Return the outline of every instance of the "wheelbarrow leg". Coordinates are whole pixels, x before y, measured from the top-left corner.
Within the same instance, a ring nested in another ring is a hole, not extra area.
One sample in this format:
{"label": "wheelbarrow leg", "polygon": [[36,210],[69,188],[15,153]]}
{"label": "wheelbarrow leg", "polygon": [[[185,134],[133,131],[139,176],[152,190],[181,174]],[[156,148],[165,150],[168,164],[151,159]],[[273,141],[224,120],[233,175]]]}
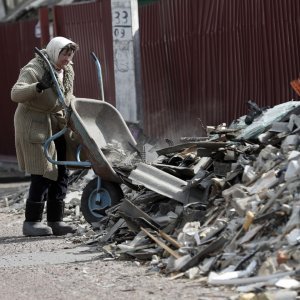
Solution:
{"label": "wheelbarrow leg", "polygon": [[98,175],[97,177],[97,187],[96,200],[96,204],[100,205],[101,203],[101,179]]}

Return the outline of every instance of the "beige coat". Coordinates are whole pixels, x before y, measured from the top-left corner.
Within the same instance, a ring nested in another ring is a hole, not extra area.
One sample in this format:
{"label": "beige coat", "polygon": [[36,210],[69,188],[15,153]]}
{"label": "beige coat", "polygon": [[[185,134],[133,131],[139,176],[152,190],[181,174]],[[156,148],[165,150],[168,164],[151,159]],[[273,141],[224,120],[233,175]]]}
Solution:
{"label": "beige coat", "polygon": [[[47,68],[45,63],[38,57],[34,57],[26,66],[22,68],[18,79],[11,91],[11,99],[18,104],[14,117],[16,153],[20,169],[29,174],[41,175],[52,180],[57,180],[57,166],[50,163],[45,157],[44,152],[43,143],[52,135],[62,129],[65,124],[64,111],[60,103],[54,86],[39,93],[36,90],[37,82],[41,79]],[[64,79],[61,88],[68,105],[74,99],[73,92],[73,88],[74,72],[72,67],[69,63],[64,72]],[[57,155],[53,141],[49,148],[49,154],[52,159],[57,160]]]}

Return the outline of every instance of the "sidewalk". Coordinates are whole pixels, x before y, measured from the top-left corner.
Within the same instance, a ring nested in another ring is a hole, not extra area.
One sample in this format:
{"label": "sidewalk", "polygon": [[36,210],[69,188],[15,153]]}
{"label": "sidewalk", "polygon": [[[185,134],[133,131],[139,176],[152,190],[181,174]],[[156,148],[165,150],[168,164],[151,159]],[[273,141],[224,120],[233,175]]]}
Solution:
{"label": "sidewalk", "polygon": [[23,172],[19,170],[19,169],[16,157],[12,156],[8,156],[0,155],[0,182],[11,182],[16,181],[16,182],[29,180],[29,176]]}

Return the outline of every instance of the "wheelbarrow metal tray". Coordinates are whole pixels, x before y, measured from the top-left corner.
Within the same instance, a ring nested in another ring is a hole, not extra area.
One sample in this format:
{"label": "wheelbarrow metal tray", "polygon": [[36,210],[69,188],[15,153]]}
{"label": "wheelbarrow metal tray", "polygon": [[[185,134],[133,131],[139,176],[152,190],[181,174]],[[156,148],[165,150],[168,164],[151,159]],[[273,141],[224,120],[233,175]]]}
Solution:
{"label": "wheelbarrow metal tray", "polygon": [[77,98],[71,102],[71,107],[72,111],[70,119],[70,128],[77,133],[84,149],[85,154],[91,163],[94,172],[104,180],[115,182],[121,182],[120,178],[114,170],[113,168],[114,162],[112,157],[104,153],[108,145],[117,142],[126,153],[131,153],[134,151],[130,144],[135,146],[136,142],[119,111],[112,105],[106,102],[98,100],[86,98]]}

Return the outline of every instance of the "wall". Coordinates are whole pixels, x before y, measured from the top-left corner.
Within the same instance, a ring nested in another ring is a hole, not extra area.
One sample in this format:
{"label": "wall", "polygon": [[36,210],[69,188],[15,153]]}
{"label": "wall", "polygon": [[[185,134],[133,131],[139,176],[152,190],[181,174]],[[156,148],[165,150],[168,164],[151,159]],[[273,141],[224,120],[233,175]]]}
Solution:
{"label": "wall", "polygon": [[[164,0],[141,6],[139,10],[142,68],[144,129],[148,136],[174,139],[184,136],[204,136],[206,125],[216,125],[224,122],[228,123],[247,112],[246,102],[251,99],[261,106],[271,106],[297,98],[288,83],[299,75],[300,65],[300,57],[298,53],[300,44],[300,2],[296,0],[196,0]],[[110,0],[54,7],[56,33],[71,37],[80,44],[80,50],[75,59],[76,83],[75,94],[80,97],[99,98],[99,90],[95,66],[90,56],[90,51],[94,51],[102,63],[104,79],[105,97],[110,103],[115,104],[111,27]],[[39,40],[33,37],[35,22],[19,22],[8,24],[0,24],[0,40],[1,44],[0,55],[2,62],[0,83],[1,87],[0,102],[1,133],[0,155],[14,155],[13,130],[13,113],[16,106],[10,100],[10,88],[17,78],[20,68],[33,54],[33,48],[39,45]]]}
{"label": "wall", "polygon": [[296,98],[289,84],[290,80],[298,76],[300,68],[299,44],[300,40],[300,2],[296,0],[262,0],[258,1],[248,0],[164,0],[154,5],[141,7],[140,12],[141,45],[143,77],[145,130],[152,136],[171,137],[197,135],[204,135],[202,125],[216,125],[224,122],[228,123],[247,112],[246,102],[251,99],[261,106],[270,106]]}
{"label": "wall", "polygon": [[10,100],[10,93],[11,89],[18,77],[20,69],[27,61],[33,57],[34,53],[34,47],[39,45],[39,39],[35,38],[34,33],[34,29],[37,21],[26,21],[24,22],[8,23],[0,24],[0,45],[1,43],[0,52],[1,61],[0,82],[0,118],[1,122],[0,131],[0,155],[15,155],[14,144],[14,137],[13,118],[15,109],[17,105]]}

